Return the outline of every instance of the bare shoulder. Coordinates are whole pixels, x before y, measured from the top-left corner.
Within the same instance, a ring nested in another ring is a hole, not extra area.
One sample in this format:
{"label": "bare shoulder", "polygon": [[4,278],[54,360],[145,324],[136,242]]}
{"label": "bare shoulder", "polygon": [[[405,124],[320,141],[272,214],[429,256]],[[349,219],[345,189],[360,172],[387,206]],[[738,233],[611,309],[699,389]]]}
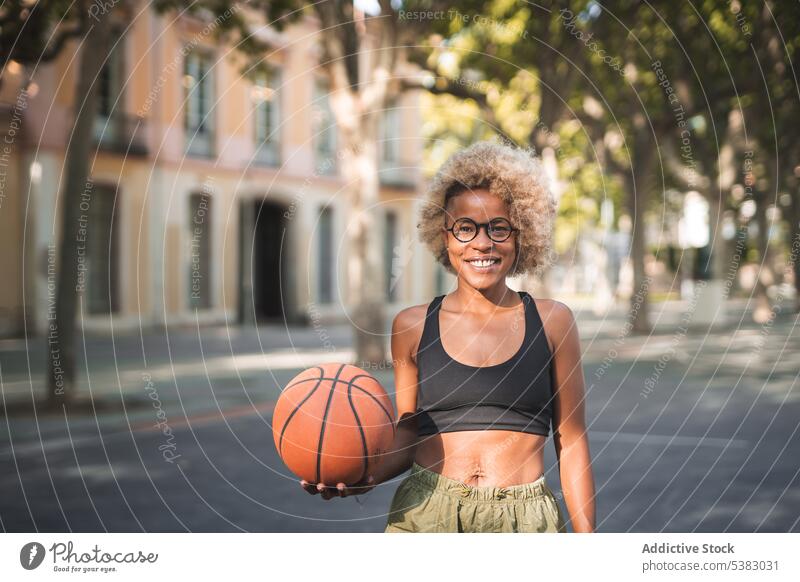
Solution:
{"label": "bare shoulder", "polygon": [[398,312],[394,318],[392,326],[392,343],[401,353],[392,355],[396,358],[403,357],[410,357],[411,361],[416,361],[416,352],[422,337],[429,303],[425,303],[405,308]]}
{"label": "bare shoulder", "polygon": [[575,318],[571,308],[564,303],[553,299],[535,298],[535,304],[538,311],[552,352],[554,345],[560,344],[564,337],[565,337],[576,328]]}
{"label": "bare shoulder", "polygon": [[411,306],[403,309],[397,313],[394,319],[394,324],[401,333],[406,328],[414,327],[422,323],[424,324],[424,319],[427,313],[428,303]]}

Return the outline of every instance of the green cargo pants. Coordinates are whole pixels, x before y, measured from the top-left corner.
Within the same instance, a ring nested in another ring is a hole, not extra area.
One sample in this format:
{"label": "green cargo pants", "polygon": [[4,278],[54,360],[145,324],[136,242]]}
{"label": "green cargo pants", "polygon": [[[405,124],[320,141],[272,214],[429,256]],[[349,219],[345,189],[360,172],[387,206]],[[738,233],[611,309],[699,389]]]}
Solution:
{"label": "green cargo pants", "polygon": [[559,505],[552,492],[546,484],[544,474],[534,482],[502,488],[490,487],[471,487],[413,463],[410,475],[399,486],[392,501],[385,532],[557,532],[566,533],[566,526]]}

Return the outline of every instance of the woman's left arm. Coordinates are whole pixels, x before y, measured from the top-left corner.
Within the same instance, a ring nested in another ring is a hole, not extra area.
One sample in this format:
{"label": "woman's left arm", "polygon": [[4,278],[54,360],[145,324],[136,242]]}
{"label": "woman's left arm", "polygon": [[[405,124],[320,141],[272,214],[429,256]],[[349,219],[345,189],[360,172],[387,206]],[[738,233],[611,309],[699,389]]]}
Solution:
{"label": "woman's left arm", "polygon": [[585,418],[585,398],[584,377],[581,362],[581,352],[579,336],[574,316],[569,307],[562,303],[555,301],[548,318],[554,352],[552,364],[552,375],[554,396],[553,437],[559,464],[560,478],[566,505],[574,532],[593,532],[595,528],[595,490]]}

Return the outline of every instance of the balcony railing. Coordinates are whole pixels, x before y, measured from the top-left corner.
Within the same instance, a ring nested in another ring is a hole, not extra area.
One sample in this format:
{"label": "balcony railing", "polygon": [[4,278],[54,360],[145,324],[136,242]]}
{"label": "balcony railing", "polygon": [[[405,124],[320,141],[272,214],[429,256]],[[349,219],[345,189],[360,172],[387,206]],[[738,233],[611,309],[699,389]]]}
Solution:
{"label": "balcony railing", "polygon": [[94,130],[95,143],[103,150],[124,154],[135,155],[146,155],[148,152],[145,120],[137,116],[119,113],[115,113],[108,117],[100,115],[95,119]]}
{"label": "balcony railing", "polygon": [[396,162],[380,161],[379,175],[380,183],[384,185],[402,188],[412,188],[416,185],[417,179],[417,170],[409,165],[402,165]]}

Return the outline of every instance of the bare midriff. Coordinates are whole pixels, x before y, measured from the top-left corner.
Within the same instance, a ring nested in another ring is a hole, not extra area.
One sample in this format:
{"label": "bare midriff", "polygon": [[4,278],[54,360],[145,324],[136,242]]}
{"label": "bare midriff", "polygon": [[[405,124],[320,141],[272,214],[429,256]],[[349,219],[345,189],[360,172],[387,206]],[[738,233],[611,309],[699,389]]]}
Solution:
{"label": "bare midriff", "polygon": [[418,465],[473,487],[504,487],[533,482],[544,474],[543,454],[546,436],[507,430],[476,430],[448,432],[419,437],[414,460]]}

